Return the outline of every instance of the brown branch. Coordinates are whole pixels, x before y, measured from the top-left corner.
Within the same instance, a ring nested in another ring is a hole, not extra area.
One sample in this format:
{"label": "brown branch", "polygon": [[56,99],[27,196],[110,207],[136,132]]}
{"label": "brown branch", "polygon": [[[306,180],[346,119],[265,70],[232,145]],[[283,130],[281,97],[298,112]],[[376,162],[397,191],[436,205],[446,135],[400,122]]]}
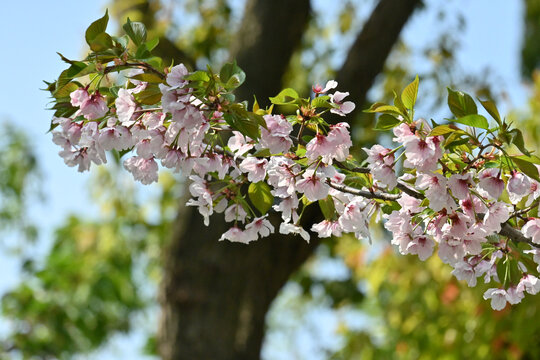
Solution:
{"label": "brown branch", "polygon": [[540,244],[537,244],[533,242],[530,238],[525,237],[522,233],[515,229],[510,225],[507,222],[502,225],[501,232],[500,230],[499,234],[508,238],[516,242],[523,242],[528,244],[533,247],[538,248],[540,249]]}
{"label": "brown branch", "polygon": [[112,65],[108,66],[103,70],[105,75],[106,74],[123,68],[124,67],[142,68],[149,71],[150,72],[155,74],[161,78],[161,79],[165,79],[166,75],[153,67],[147,63],[137,62],[133,63],[128,62],[118,65]]}
{"label": "brown branch", "polygon": [[327,181],[328,185],[334,189],[344,192],[363,197],[369,199],[377,199],[391,201],[396,201],[402,195],[398,194],[390,194],[377,192],[373,192],[362,190],[357,189],[346,185],[333,183],[328,179]]}

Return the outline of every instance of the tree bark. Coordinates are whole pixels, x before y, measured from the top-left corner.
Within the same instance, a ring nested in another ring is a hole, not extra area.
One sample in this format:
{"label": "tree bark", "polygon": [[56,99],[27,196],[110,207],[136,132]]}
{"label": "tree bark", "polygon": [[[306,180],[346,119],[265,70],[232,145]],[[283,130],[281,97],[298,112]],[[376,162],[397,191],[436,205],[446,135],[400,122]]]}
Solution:
{"label": "tree bark", "polygon": [[[228,227],[219,215],[212,218],[210,227],[205,227],[196,210],[182,206],[177,219],[176,228],[164,255],[164,271],[160,294],[162,313],[158,334],[160,355],[166,360],[189,359],[243,360],[259,358],[265,327],[265,317],[271,303],[290,276],[313,252],[318,242],[313,239],[308,245],[300,237],[290,237],[277,234],[248,245],[216,241]],[[289,63],[293,52],[298,46],[309,16],[309,1],[268,0],[249,0],[236,44],[232,48],[231,54],[246,72],[247,80],[237,94],[239,98],[250,100],[254,93],[260,102],[278,92],[281,86],[281,78]],[[353,90],[353,101],[363,97],[382,68],[392,45],[396,40],[406,20],[410,17],[413,7],[405,7],[400,3],[417,4],[419,0],[382,0],[377,7],[363,30],[351,51],[338,78],[344,87]],[[302,216],[307,228],[322,217],[317,207],[313,206]],[[355,68],[354,61],[359,61],[360,71]],[[345,77],[355,77],[358,83]],[[273,223],[277,226],[279,220],[274,218]],[[398,25],[390,23],[398,20]]]}

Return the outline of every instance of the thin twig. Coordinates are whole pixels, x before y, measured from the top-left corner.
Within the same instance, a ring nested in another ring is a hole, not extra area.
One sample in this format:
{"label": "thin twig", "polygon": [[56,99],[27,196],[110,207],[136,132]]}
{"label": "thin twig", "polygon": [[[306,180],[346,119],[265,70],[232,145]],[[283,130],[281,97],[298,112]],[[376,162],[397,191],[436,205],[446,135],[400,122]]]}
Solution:
{"label": "thin twig", "polygon": [[112,65],[108,66],[104,69],[104,73],[106,74],[110,72],[114,71],[119,68],[124,66],[131,67],[136,67],[143,68],[157,75],[162,79],[166,79],[166,75],[153,67],[150,65],[142,62],[130,63],[127,62],[119,65]]}
{"label": "thin twig", "polygon": [[361,190],[341,184],[337,184],[333,183],[328,178],[327,182],[329,186],[337,190],[359,196],[370,199],[377,199],[391,201],[396,201],[402,195],[398,194],[391,194]]}

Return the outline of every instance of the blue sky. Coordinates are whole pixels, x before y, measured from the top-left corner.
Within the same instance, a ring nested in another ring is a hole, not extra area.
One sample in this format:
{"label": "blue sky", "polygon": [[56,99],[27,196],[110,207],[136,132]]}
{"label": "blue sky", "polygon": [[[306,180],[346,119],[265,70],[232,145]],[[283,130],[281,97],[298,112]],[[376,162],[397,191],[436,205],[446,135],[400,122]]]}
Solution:
{"label": "blue sky", "polygon": [[[33,218],[40,227],[42,244],[36,251],[46,251],[51,232],[71,212],[93,215],[98,211],[91,206],[85,187],[89,177],[88,173],[80,174],[73,168],[68,168],[57,154],[59,149],[52,143],[50,134],[46,134],[52,113],[45,110],[48,100],[46,92],[38,90],[43,87],[42,80],[54,80],[67,64],[61,62],[55,51],[62,52],[67,58],[77,58],[83,56],[84,31],[92,21],[102,16],[107,0],[85,1],[69,1],[61,0],[35,1],[7,1],[1,4],[4,16],[0,26],[2,37],[3,54],[0,58],[3,84],[0,88],[0,120],[7,119],[23,127],[28,133],[38,156],[43,175],[41,186],[47,198],[46,203],[32,205],[30,211]],[[509,102],[502,107],[507,109],[525,104],[527,92],[521,83],[519,72],[520,37],[522,33],[522,2],[502,0],[466,0],[440,1],[430,0],[427,5],[447,6],[462,11],[468,21],[463,44],[458,56],[461,66],[471,72],[480,71],[488,66],[501,80],[509,95]],[[416,16],[406,29],[404,36],[411,43],[422,44],[429,40],[438,25],[436,17]],[[18,277],[17,263],[13,258],[0,255],[0,270],[5,274],[0,281],[0,293],[16,284]],[[101,354],[99,358],[114,357],[115,351],[133,348],[132,342],[138,339],[129,338],[117,341]],[[267,355],[268,359],[272,358],[271,350]]]}

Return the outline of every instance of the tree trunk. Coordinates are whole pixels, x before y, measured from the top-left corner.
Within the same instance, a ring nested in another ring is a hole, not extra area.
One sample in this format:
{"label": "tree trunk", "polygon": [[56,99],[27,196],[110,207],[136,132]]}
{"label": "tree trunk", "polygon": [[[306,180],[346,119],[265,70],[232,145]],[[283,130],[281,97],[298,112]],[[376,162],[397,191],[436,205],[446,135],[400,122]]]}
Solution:
{"label": "tree trunk", "polygon": [[[312,236],[312,242],[308,244],[298,237],[290,237],[276,234],[248,245],[217,241],[219,237],[228,227],[219,215],[212,218],[210,227],[205,227],[200,216],[195,209],[181,206],[173,236],[164,254],[164,271],[160,294],[162,313],[159,330],[159,352],[164,360],[193,359],[239,360],[259,358],[265,327],[265,317],[271,303],[290,276],[312,253],[318,243]],[[289,63],[291,55],[300,42],[303,30],[308,20],[309,1],[268,0],[250,0],[247,4],[242,26],[231,52],[247,75],[247,81],[236,94],[241,98],[250,100],[254,93],[260,101],[277,93],[281,86],[281,78]],[[373,33],[360,44],[371,50],[379,41],[378,36],[395,41],[403,25],[412,12],[403,10],[401,26],[388,25],[384,14],[397,21],[394,12],[401,11],[400,0],[381,0],[368,24],[381,34]],[[365,94],[383,65],[390,48],[375,54],[363,50],[356,42],[352,51],[359,51],[369,69],[374,69],[364,81],[349,88]],[[322,218],[317,206],[311,206],[303,217],[306,227]],[[342,70],[350,76],[359,76],[350,62],[355,58],[350,54]],[[395,5],[399,10],[388,8],[387,3]],[[385,38],[385,31],[396,32]],[[408,4],[419,0],[402,0]],[[278,224],[278,219],[273,218],[274,225]]]}

